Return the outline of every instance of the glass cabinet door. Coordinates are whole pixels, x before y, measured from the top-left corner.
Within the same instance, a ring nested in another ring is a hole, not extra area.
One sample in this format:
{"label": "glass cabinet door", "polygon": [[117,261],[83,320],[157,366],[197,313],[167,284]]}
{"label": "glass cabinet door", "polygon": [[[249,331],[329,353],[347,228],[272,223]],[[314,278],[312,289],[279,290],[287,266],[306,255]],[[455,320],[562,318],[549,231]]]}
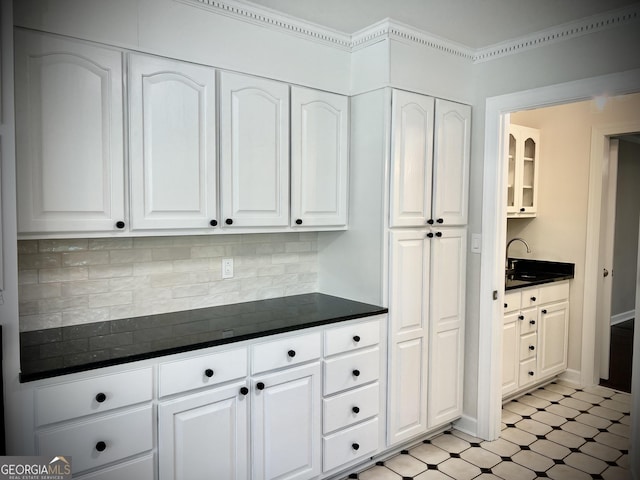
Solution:
{"label": "glass cabinet door", "polygon": [[535,197],[535,179],[537,166],[536,163],[536,151],[537,145],[533,138],[527,138],[524,142],[523,169],[522,194],[522,207],[531,208],[535,206],[534,195]]}
{"label": "glass cabinet door", "polygon": [[516,188],[515,184],[516,172],[516,140],[512,133],[509,136],[508,165],[507,192],[507,211],[510,212],[515,211],[515,194]]}

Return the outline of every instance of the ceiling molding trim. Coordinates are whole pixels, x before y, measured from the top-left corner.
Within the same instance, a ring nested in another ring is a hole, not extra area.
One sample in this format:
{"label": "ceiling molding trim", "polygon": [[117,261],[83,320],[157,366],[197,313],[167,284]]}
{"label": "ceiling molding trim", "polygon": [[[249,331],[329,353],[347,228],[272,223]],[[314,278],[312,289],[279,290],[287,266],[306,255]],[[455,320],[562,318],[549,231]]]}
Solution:
{"label": "ceiling molding trim", "polygon": [[640,3],[634,5],[563,24],[506,42],[490,46],[476,50],[473,60],[476,63],[480,63],[558,42],[623,25],[640,19]]}

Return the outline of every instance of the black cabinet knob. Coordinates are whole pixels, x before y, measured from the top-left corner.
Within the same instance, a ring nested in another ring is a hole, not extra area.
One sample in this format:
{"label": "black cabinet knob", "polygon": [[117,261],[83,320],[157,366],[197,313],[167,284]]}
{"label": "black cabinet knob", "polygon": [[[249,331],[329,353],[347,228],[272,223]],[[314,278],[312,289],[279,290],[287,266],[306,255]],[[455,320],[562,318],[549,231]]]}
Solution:
{"label": "black cabinet knob", "polygon": [[256,388],[259,390],[263,390],[265,388],[265,384],[263,382],[259,382],[256,384]]}
{"label": "black cabinet knob", "polygon": [[532,325],[535,325],[536,323],[536,321],[534,320],[530,320],[530,322],[528,322]]}
{"label": "black cabinet knob", "polygon": [[241,387],[240,389],[240,393],[243,395],[247,395],[249,391],[247,387]]}
{"label": "black cabinet knob", "polygon": [[529,299],[533,302],[534,302],[538,299],[534,296],[533,296]]}
{"label": "black cabinet knob", "polygon": [[295,358],[296,352],[293,350],[289,350],[287,353],[289,357],[293,358],[294,356]]}
{"label": "black cabinet knob", "polygon": [[353,335],[353,341],[357,343],[358,342],[362,339],[361,338],[359,335],[355,335],[354,337]]}
{"label": "black cabinet knob", "polygon": [[544,309],[540,312],[543,314],[547,314],[547,310],[545,309]]}
{"label": "black cabinet knob", "polygon": [[529,346],[529,350],[533,351],[534,349],[535,351],[535,346],[531,345]]}
{"label": "black cabinet knob", "polygon": [[353,376],[357,377],[360,376],[360,371],[358,369],[354,369],[352,372]]}
{"label": "black cabinet knob", "polygon": [[225,221],[225,222],[227,225],[231,225],[233,224],[233,220],[231,218],[227,218]]}
{"label": "black cabinet knob", "polygon": [[106,399],[106,394],[105,394],[101,392],[95,396],[95,400],[99,403],[103,403]]}
{"label": "black cabinet knob", "polygon": [[435,236],[439,238],[442,237],[443,233],[442,235],[442,232],[437,232],[436,231]]}
{"label": "black cabinet knob", "polygon": [[426,236],[429,238],[433,238],[434,234],[432,232],[428,232]]}
{"label": "black cabinet knob", "polygon": [[352,408],[352,412],[355,414],[358,414],[360,411],[359,407],[355,406]]}
{"label": "black cabinet knob", "polygon": [[521,207],[520,210],[520,212],[525,212],[525,208],[523,207]]}
{"label": "black cabinet knob", "polygon": [[504,308],[507,308],[508,306],[508,304],[506,303],[504,303]]}
{"label": "black cabinet knob", "polygon": [[525,317],[523,315],[519,315],[518,318],[520,320],[524,320]]}
{"label": "black cabinet knob", "polygon": [[444,220],[441,218],[439,218],[435,221],[439,224],[443,224]]}
{"label": "black cabinet knob", "polygon": [[98,452],[101,452],[105,450],[106,448],[106,444],[104,441],[100,441],[96,443],[95,448]]}
{"label": "black cabinet knob", "polygon": [[434,220],[432,219],[428,219],[427,222],[427,224],[432,225],[434,224]]}
{"label": "black cabinet knob", "polygon": [[358,443],[353,443],[352,446],[353,450],[359,450],[360,446]]}
{"label": "black cabinet knob", "polygon": [[205,375],[206,376],[210,378],[214,375],[214,371],[211,369],[206,369],[204,373]]}
{"label": "black cabinet knob", "polygon": [[533,371],[529,371],[528,374],[530,376],[534,376],[534,372]]}
{"label": "black cabinet knob", "polygon": [[210,225],[214,227],[218,225],[218,224],[217,220],[214,219],[209,222],[210,224]]}
{"label": "black cabinet knob", "polygon": [[125,222],[123,221],[117,221],[115,225],[117,229],[123,229],[125,226]]}
{"label": "black cabinet knob", "polygon": [[298,225],[301,225],[303,223],[302,219],[296,219],[295,223]]}

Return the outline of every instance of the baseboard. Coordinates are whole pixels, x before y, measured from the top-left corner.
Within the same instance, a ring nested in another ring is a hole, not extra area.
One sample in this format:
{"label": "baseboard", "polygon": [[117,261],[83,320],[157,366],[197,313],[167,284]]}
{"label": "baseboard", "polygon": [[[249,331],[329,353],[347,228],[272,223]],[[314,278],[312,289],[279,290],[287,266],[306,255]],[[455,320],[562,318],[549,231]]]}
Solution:
{"label": "baseboard", "polygon": [[625,321],[630,320],[635,318],[635,310],[631,310],[629,311],[620,313],[612,316],[611,319],[611,325],[615,325],[621,323]]}
{"label": "baseboard", "polygon": [[559,379],[576,386],[581,386],[581,372],[577,370],[573,369],[568,369],[559,375]]}
{"label": "baseboard", "polygon": [[478,429],[477,424],[477,419],[466,415],[464,415],[453,423],[453,427],[457,430],[472,436],[477,437],[477,433]]}

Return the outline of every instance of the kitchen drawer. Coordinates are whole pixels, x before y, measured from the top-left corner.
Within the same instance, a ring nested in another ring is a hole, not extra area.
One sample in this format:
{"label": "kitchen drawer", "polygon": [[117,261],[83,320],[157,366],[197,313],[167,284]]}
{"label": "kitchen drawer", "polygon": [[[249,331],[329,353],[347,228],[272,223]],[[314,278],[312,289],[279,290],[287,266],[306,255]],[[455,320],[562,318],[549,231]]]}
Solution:
{"label": "kitchen drawer", "polygon": [[203,355],[159,364],[159,397],[162,397],[199,388],[218,384],[247,376],[248,372],[247,363],[247,349],[243,347],[231,350]]}
{"label": "kitchen drawer", "polygon": [[339,429],[362,421],[379,414],[379,384],[377,383],[343,393],[323,400],[323,433],[327,434]]}
{"label": "kitchen drawer", "polygon": [[146,456],[112,466],[78,477],[73,477],[77,480],[121,480],[125,479],[146,480],[154,480],[154,458],[152,454]]}
{"label": "kitchen drawer", "polygon": [[534,307],[541,303],[539,294],[539,290],[536,286],[536,288],[528,288],[521,291],[522,298],[521,301],[521,308],[524,309],[531,307]]}
{"label": "kitchen drawer", "polygon": [[329,356],[379,344],[380,338],[380,320],[377,319],[372,321],[356,323],[352,323],[346,326],[331,328],[325,332],[324,341],[324,350],[325,356]]}
{"label": "kitchen drawer", "polygon": [[531,358],[535,358],[537,351],[537,334],[536,332],[520,336],[520,345],[519,356],[521,361],[527,360]]}
{"label": "kitchen drawer", "polygon": [[379,429],[378,422],[378,417],[374,419],[323,438],[323,472],[327,472],[336,468],[354,461],[371,455],[378,450]]}
{"label": "kitchen drawer", "polygon": [[148,451],[153,448],[153,418],[151,405],[132,409],[123,413],[102,416],[91,420],[69,423],[59,427],[36,431],[36,443],[38,454],[47,456],[68,455],[72,457],[74,473],[78,473]]}
{"label": "kitchen drawer", "polygon": [[520,333],[525,334],[535,332],[537,331],[537,326],[538,308],[529,308],[531,309],[521,310],[520,316],[524,318],[520,319],[519,317],[520,327]]}
{"label": "kitchen drawer", "polygon": [[311,334],[303,335],[291,336],[281,339],[258,344],[252,347],[252,373],[254,374],[289,366],[295,365],[309,361],[319,359],[321,355],[321,339],[320,332],[316,332]]}
{"label": "kitchen drawer", "polygon": [[355,352],[330,359],[325,361],[324,380],[324,395],[329,395],[344,390],[366,384],[372,381],[378,380],[379,376],[380,357],[379,348],[376,347],[368,350]]}
{"label": "kitchen drawer", "polygon": [[569,297],[569,281],[564,281],[542,286],[539,289],[540,304],[544,304],[561,301],[566,301]]}
{"label": "kitchen drawer", "polygon": [[40,426],[93,414],[152,400],[152,368],[145,368],[112,374],[104,375],[37,388],[35,392],[35,425]]}
{"label": "kitchen drawer", "polygon": [[504,298],[504,312],[506,313],[518,310],[521,308],[521,291],[519,290],[517,291],[510,291],[505,293]]}
{"label": "kitchen drawer", "polygon": [[537,378],[536,358],[535,357],[531,359],[520,363],[519,378],[519,385],[522,386],[526,385],[536,380]]}

